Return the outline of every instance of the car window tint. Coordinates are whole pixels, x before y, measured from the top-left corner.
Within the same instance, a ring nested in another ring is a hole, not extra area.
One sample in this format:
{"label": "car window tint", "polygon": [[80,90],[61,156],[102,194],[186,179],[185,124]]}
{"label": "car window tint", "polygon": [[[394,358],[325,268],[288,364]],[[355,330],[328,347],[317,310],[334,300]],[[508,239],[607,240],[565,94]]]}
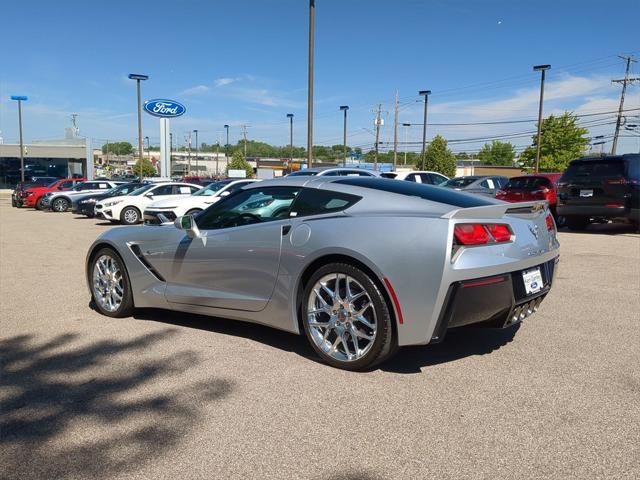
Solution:
{"label": "car window tint", "polygon": [[622,176],[624,173],[624,162],[616,159],[612,159],[610,160],[603,160],[593,161],[595,160],[577,161],[571,162],[564,175],[562,176],[565,178],[584,177],[599,177]]}
{"label": "car window tint", "polygon": [[628,175],[631,179],[640,180],[640,156],[637,156],[639,157],[629,159],[627,162],[628,164]]}
{"label": "car window tint", "polygon": [[241,189],[249,183],[251,182],[242,182],[230,186],[226,191],[230,192],[228,193],[234,192]]}
{"label": "car window tint", "polygon": [[323,176],[339,176],[340,174],[340,172],[338,171],[330,171],[328,172],[323,174]]}
{"label": "car window tint", "polygon": [[196,217],[196,223],[200,229],[223,229],[283,219],[289,217],[289,208],[300,191],[300,187],[269,187],[251,189],[233,194],[214,204]]}
{"label": "car window tint", "polygon": [[60,185],[60,187],[65,188],[69,188],[73,186],[74,182],[72,181],[65,181],[67,182],[62,182]]}
{"label": "car window tint", "polygon": [[490,188],[489,185],[488,181],[490,180],[486,179],[482,181],[481,181],[479,185],[480,187],[485,188]]}
{"label": "car window tint", "polygon": [[510,179],[504,187],[506,189],[512,189],[533,190],[540,187],[550,187],[551,183],[548,178],[540,177],[515,177]]}
{"label": "car window tint", "polygon": [[431,180],[429,174],[425,173],[420,173],[419,176],[421,180],[421,183],[427,184],[431,184]]}
{"label": "car window tint", "polygon": [[430,173],[431,180],[431,184],[438,185],[448,180],[447,177],[440,175],[432,173]]}
{"label": "car window tint", "polygon": [[412,173],[406,176],[406,180],[412,182],[417,182],[417,175]]}
{"label": "car window tint", "polygon": [[292,206],[290,216],[295,217],[323,214],[335,212],[343,210],[351,206],[362,198],[357,196],[333,191],[309,188],[303,190],[297,197],[295,202]]}
{"label": "car window tint", "polygon": [[392,179],[396,177],[397,175],[396,173],[386,172],[387,173],[382,173],[381,176],[385,178],[389,178]]}
{"label": "car window tint", "polygon": [[173,186],[171,185],[163,185],[165,186],[160,186],[155,189],[151,192],[155,196],[171,195],[173,192]]}

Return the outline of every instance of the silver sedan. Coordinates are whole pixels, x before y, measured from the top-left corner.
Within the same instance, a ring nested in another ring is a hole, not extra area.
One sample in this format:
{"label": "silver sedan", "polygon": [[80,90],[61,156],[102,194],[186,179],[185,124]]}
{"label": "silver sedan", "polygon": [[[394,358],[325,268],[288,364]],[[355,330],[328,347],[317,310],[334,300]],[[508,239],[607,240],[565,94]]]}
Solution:
{"label": "silver sedan", "polygon": [[155,307],[259,323],[305,336],[320,358],[333,366],[354,370],[368,369],[386,359],[401,346],[441,342],[448,329],[476,323],[504,329],[523,320],[536,311],[552,286],[559,250],[554,222],[544,202],[511,204],[428,185],[361,177],[295,177],[254,183],[234,193],[195,216],[177,217],[175,226],[115,228],[102,234],[89,249],[86,264],[87,283],[96,309],[111,317],[130,316],[134,308]]}

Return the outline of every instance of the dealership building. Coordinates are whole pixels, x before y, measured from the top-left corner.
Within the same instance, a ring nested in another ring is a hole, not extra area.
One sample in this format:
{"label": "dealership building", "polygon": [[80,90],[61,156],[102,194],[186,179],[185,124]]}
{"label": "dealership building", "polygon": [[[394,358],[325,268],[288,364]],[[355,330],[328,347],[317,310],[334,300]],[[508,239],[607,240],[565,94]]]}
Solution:
{"label": "dealership building", "polygon": [[[86,138],[71,137],[58,140],[34,141],[24,145],[24,172],[25,180],[38,176],[92,178],[94,169],[90,143]],[[12,188],[21,180],[20,161],[20,145],[0,143],[0,189]]]}

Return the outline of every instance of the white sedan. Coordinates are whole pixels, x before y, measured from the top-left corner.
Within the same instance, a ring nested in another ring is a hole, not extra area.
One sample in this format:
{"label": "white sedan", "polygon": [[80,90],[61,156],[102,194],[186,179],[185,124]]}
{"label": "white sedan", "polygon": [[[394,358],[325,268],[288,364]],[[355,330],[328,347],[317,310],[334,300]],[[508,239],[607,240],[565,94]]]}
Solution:
{"label": "white sedan", "polygon": [[202,188],[200,185],[178,182],[167,182],[165,183],[152,183],[142,186],[128,195],[114,198],[107,198],[97,203],[95,208],[96,216],[114,222],[120,222],[127,225],[133,225],[142,221],[142,213],[146,207],[155,201],[169,199],[175,199],[189,196]]}
{"label": "white sedan", "polygon": [[395,171],[393,172],[385,172],[380,175],[384,177],[399,180],[411,181],[413,182],[434,185],[438,185],[450,179],[449,178],[439,173],[431,171]]}
{"label": "white sedan", "polygon": [[145,224],[159,224],[173,222],[178,216],[197,214],[222,198],[257,180],[248,179],[236,180],[230,179],[212,183],[197,191],[191,196],[167,199],[156,201],[151,204],[144,210],[143,215]]}

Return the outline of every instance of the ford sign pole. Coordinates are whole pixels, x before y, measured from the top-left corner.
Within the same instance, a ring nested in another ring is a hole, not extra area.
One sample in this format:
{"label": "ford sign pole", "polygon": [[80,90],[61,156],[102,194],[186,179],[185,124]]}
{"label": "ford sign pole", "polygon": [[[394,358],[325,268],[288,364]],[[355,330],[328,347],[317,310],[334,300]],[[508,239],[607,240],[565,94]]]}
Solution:
{"label": "ford sign pole", "polygon": [[142,135],[141,112],[141,101],[140,82],[149,78],[147,75],[137,74],[129,74],[128,77],[130,79],[136,80],[137,88],[137,98],[138,120],[138,145],[140,168],[140,182],[143,178],[143,140]]}
{"label": "ford sign pole", "polygon": [[186,112],[185,106],[173,100],[161,99],[148,100],[144,104],[144,110],[151,115],[160,118],[160,170],[162,176],[171,176],[171,154],[172,146],[169,119],[181,116]]}
{"label": "ford sign pole", "polygon": [[22,108],[21,106],[22,102],[27,100],[27,96],[11,96],[11,100],[14,100],[18,102],[19,129],[20,154],[21,183],[25,181],[24,174],[24,146],[23,141],[22,118]]}

